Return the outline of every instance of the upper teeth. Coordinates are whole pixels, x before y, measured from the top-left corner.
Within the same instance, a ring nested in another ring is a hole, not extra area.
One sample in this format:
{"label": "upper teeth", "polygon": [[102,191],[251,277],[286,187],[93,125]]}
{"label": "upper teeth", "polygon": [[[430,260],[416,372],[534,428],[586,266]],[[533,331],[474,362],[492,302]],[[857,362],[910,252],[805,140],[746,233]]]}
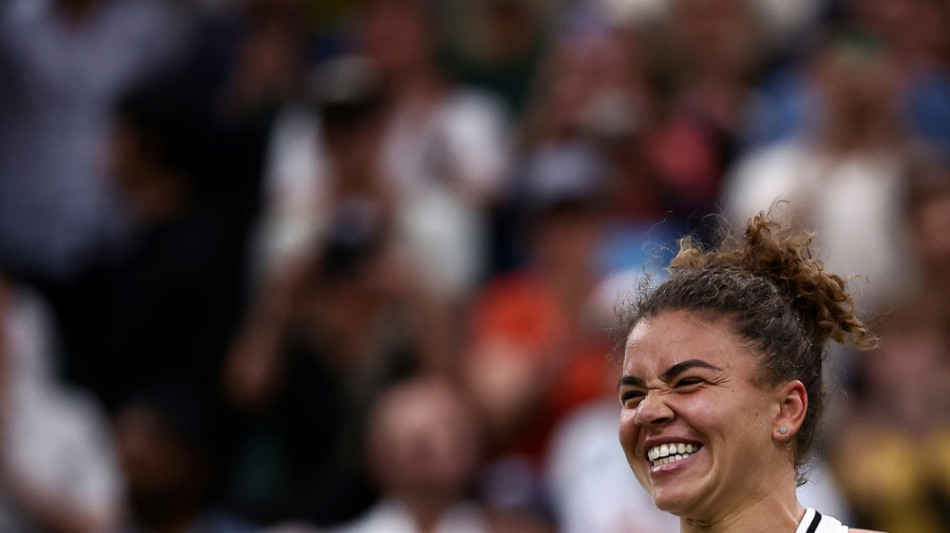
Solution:
{"label": "upper teeth", "polygon": [[648,459],[652,461],[654,466],[659,466],[674,461],[683,459],[699,450],[701,446],[697,445],[682,443],[669,443],[656,446],[648,450]]}

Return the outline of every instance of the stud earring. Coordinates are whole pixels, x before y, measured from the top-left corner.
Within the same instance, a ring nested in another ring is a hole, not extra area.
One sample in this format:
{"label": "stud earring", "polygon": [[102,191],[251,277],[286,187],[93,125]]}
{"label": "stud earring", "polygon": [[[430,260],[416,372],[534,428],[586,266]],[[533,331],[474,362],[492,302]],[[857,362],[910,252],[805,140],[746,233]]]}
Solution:
{"label": "stud earring", "polygon": [[788,431],[787,427],[783,426],[782,425],[779,429],[779,433],[782,435],[786,435]]}

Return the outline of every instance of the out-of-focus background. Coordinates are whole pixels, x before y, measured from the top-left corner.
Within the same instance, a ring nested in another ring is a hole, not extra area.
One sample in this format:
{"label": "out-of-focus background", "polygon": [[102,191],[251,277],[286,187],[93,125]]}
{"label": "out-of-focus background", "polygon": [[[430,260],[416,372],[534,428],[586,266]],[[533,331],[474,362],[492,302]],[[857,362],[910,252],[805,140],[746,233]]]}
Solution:
{"label": "out-of-focus background", "polygon": [[649,272],[658,280],[682,234],[714,239],[722,213],[736,224],[784,197],[788,214],[817,233],[817,251],[833,272],[848,276],[860,311],[883,339],[870,354],[833,350],[827,374],[834,393],[826,431],[801,500],[856,525],[897,532],[950,531],[950,1],[938,0],[4,0],[0,5],[0,532],[240,533],[249,531],[654,533],[678,531],[677,520],[655,510],[629,470],[617,441],[616,367],[609,362],[616,309]]}

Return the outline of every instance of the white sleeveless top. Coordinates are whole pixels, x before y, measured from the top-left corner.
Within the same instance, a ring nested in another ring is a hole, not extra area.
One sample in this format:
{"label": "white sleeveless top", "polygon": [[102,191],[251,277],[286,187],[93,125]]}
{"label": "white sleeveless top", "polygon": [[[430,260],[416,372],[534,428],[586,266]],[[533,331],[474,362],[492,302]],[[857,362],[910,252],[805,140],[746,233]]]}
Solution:
{"label": "white sleeveless top", "polygon": [[811,508],[806,508],[806,512],[795,533],[849,533],[849,528],[836,519],[832,517],[824,515]]}

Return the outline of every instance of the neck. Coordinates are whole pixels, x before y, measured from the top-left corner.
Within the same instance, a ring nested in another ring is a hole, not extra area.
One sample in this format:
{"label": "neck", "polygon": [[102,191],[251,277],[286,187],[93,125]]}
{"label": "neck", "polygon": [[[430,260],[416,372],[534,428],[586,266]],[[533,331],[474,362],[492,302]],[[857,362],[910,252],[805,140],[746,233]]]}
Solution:
{"label": "neck", "polygon": [[795,491],[794,471],[789,479],[772,486],[782,487],[766,492],[760,497],[746,502],[714,520],[702,520],[685,517],[681,518],[681,533],[737,533],[753,531],[766,531],[778,533],[790,533],[795,532],[806,511],[798,501]]}

